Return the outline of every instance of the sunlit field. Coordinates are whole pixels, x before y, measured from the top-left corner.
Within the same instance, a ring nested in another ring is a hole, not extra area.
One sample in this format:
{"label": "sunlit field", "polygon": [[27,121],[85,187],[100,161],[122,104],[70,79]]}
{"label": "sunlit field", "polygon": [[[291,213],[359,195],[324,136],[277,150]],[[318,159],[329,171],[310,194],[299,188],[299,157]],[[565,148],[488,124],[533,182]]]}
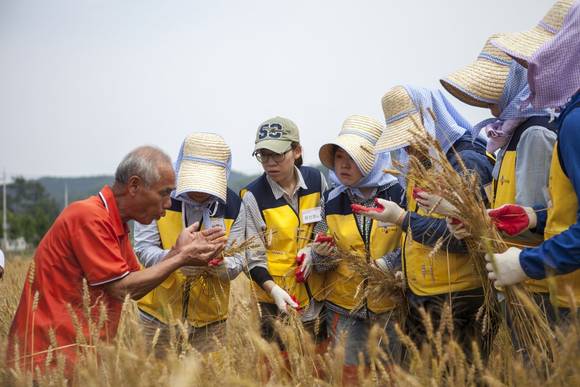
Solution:
{"label": "sunlit field", "polygon": [[[135,305],[131,300],[127,302],[116,340],[110,344],[79,345],[80,359],[75,370],[73,384],[84,386],[141,386],[240,385],[328,386],[342,384],[342,364],[345,350],[340,346],[324,354],[318,354],[313,343],[301,327],[295,315],[290,315],[286,324],[279,327],[280,336],[287,348],[288,355],[284,356],[275,344],[264,341],[259,334],[258,313],[250,291],[248,279],[242,275],[233,282],[230,304],[230,315],[226,342],[220,344],[222,351],[208,355],[202,355],[173,338],[167,358],[156,359],[151,344],[145,344],[138,322]],[[500,328],[489,363],[485,366],[477,354],[470,365],[457,344],[444,338],[449,326],[444,320],[441,327],[428,326],[427,333],[431,344],[417,349],[408,337],[402,335],[402,340],[407,346],[406,365],[389,366],[389,359],[377,343],[387,339],[377,326],[370,334],[369,341],[370,365],[358,368],[360,385],[398,385],[405,386],[442,385],[500,385],[545,386],[580,385],[580,345],[577,320],[566,333],[558,332],[554,338],[558,348],[549,364],[542,362],[543,348],[532,348],[530,361],[524,362],[519,354],[513,352],[504,327]],[[5,364],[7,333],[18,302],[30,259],[26,257],[11,257],[7,264],[5,278],[0,283],[1,304],[0,319],[0,359]],[[18,369],[9,369],[4,366],[0,374],[1,385],[32,386],[33,375],[27,374]],[[33,377],[39,386],[58,386],[67,384],[62,368],[57,367],[50,373]],[[179,338],[179,331],[185,327],[177,327],[174,336]],[[546,366],[532,366],[535,361]]]}

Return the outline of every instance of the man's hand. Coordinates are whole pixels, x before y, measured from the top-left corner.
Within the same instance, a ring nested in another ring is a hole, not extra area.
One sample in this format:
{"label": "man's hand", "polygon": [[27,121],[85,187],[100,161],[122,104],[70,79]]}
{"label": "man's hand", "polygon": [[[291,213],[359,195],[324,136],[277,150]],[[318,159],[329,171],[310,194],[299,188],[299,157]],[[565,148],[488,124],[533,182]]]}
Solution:
{"label": "man's hand", "polygon": [[178,251],[180,251],[188,245],[195,240],[195,234],[199,229],[199,222],[195,222],[195,223],[186,228],[182,230],[178,237],[174,247]]}
{"label": "man's hand", "polygon": [[351,205],[353,212],[358,213],[370,218],[386,223],[394,224],[400,226],[406,213],[399,205],[394,202],[379,198],[375,199],[376,208],[360,206],[355,204]]}
{"label": "man's hand", "polygon": [[488,278],[493,281],[496,286],[504,286],[513,285],[526,280],[529,279],[528,277],[521,267],[519,258],[520,256],[521,250],[515,247],[511,247],[503,253],[491,255],[486,254],[486,259],[487,261],[486,268],[488,272]]}
{"label": "man's hand", "polygon": [[184,242],[186,246],[178,247],[180,253],[183,259],[183,266],[207,266],[207,264],[212,258],[220,257],[226,244],[225,231],[219,227],[215,227],[196,232],[190,230],[195,224],[185,229],[180,236],[177,242]]}

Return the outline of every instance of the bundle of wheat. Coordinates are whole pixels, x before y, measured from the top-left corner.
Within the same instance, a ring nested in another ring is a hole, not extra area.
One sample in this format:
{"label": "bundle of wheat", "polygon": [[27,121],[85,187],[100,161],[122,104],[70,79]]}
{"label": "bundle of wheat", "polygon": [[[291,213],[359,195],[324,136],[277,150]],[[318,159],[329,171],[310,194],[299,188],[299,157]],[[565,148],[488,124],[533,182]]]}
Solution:
{"label": "bundle of wheat", "polygon": [[[436,140],[418,129],[414,134],[411,145],[415,152],[409,158],[407,181],[410,186],[419,187],[444,199],[457,209],[453,217],[463,223],[471,235],[466,240],[471,261],[480,277],[485,295],[485,303],[479,314],[484,329],[488,329],[499,311],[497,293],[498,291],[488,279],[487,275],[485,255],[505,251],[507,246],[488,215],[479,185],[479,177],[474,172],[467,169],[458,154],[455,155],[461,167],[459,172],[454,169]],[[527,348],[541,348],[540,355],[532,358],[536,367],[547,367],[554,355],[554,336],[544,314],[531,298],[529,293],[523,285],[514,285],[501,290],[505,294],[507,306],[512,319],[512,329]],[[441,248],[446,244],[441,239],[434,249]]]}

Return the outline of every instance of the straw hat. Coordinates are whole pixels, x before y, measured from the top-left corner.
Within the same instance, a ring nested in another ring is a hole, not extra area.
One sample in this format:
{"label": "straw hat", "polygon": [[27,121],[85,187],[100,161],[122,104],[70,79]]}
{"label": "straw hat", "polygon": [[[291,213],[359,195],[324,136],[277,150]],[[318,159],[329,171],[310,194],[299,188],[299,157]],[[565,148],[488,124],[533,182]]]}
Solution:
{"label": "straw hat", "polygon": [[493,44],[525,66],[533,54],[545,43],[554,37],[554,36],[562,27],[564,19],[575,0],[561,0],[555,3],[541,21],[533,28],[524,32],[510,33],[494,39]]}
{"label": "straw hat", "polygon": [[356,115],[352,115],[343,122],[341,130],[337,138],[321,147],[319,151],[319,157],[323,165],[334,171],[334,147],[338,146],[347,152],[354,161],[364,176],[368,175],[371,171],[374,165],[375,157],[373,150],[376,142],[383,132],[385,126],[378,121],[368,116]]}
{"label": "straw hat", "polygon": [[412,138],[412,132],[422,129],[424,130],[421,114],[405,88],[401,86],[396,86],[387,92],[382,99],[382,106],[386,122],[386,128],[375,147],[375,152],[380,153],[395,150],[407,146]]}
{"label": "straw hat", "polygon": [[183,154],[180,162],[177,180],[177,187],[176,192],[179,194],[192,191],[208,193],[220,199],[225,203],[227,195],[227,171],[228,165],[231,155],[230,149],[221,136],[211,133],[195,133],[190,135],[184,140],[183,147]]}
{"label": "straw hat", "polygon": [[503,35],[497,34],[491,36],[487,41],[478,57],[474,62],[442,79],[440,81],[444,88],[451,94],[463,102],[473,106],[488,108],[490,104],[497,104],[502,95],[509,71],[512,58],[497,48],[492,44],[492,40],[497,39]]}

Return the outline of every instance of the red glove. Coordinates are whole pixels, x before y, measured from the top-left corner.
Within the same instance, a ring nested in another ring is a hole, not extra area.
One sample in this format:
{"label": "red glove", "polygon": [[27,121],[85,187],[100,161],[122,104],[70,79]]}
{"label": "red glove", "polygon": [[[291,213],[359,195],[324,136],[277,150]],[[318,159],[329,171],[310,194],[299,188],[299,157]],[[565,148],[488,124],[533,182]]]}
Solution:
{"label": "red glove", "polygon": [[375,202],[376,207],[367,207],[357,204],[351,204],[351,208],[354,213],[363,213],[375,212],[379,213],[383,211],[384,210],[384,206],[375,198],[374,202]]}
{"label": "red glove", "polygon": [[303,308],[301,307],[299,302],[296,296],[295,295],[291,295],[291,298],[298,306],[294,309],[299,312],[299,313],[303,311]]}
{"label": "red glove", "polygon": [[215,259],[211,259],[208,263],[208,267],[209,266],[215,267],[220,265],[223,260],[223,258],[213,258]]}
{"label": "red glove", "polygon": [[[316,243],[329,243],[332,245],[334,245],[334,240],[332,236],[331,236],[321,232],[317,234],[314,241]],[[302,261],[304,258],[305,257],[302,257]],[[297,261],[298,259],[300,257],[297,257]],[[302,263],[301,261],[300,264]]]}
{"label": "red glove", "polygon": [[296,258],[296,262],[297,266],[295,269],[295,277],[297,282],[300,283],[304,283],[306,279],[302,270],[301,271],[301,266],[303,263],[305,258],[305,254],[299,254]]}
{"label": "red glove", "polygon": [[413,199],[417,200],[419,194],[426,191],[420,188],[413,188],[412,195]]}
{"label": "red glove", "polygon": [[530,225],[530,221],[528,213],[524,207],[518,205],[508,204],[489,211],[488,214],[492,219],[497,229],[505,233],[510,236],[515,236],[529,229]]}

